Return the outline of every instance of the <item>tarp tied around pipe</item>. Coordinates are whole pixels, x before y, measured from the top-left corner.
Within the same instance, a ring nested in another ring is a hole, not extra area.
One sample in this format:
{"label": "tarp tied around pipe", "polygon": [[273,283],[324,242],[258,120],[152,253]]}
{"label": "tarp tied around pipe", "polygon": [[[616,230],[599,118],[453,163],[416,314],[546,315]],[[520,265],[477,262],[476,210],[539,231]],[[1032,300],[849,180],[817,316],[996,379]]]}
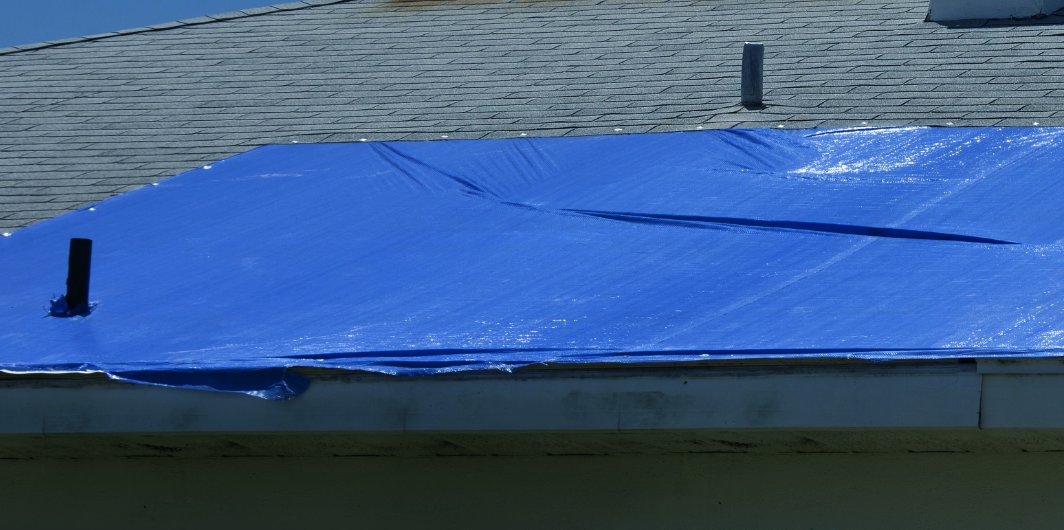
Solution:
{"label": "tarp tied around pipe", "polygon": [[[13,371],[101,370],[119,379],[171,386],[216,389],[284,399],[306,386],[285,368],[302,366],[356,369],[402,375],[511,368],[544,363],[680,363],[714,359],[815,357],[893,359],[1062,356],[1064,345],[1064,130],[1048,128],[968,129],[900,128],[808,131],[742,130],[571,138],[266,146],[0,238],[0,368]],[[47,318],[47,301],[63,290],[70,237],[94,239],[92,302],[98,303],[89,317]]]}

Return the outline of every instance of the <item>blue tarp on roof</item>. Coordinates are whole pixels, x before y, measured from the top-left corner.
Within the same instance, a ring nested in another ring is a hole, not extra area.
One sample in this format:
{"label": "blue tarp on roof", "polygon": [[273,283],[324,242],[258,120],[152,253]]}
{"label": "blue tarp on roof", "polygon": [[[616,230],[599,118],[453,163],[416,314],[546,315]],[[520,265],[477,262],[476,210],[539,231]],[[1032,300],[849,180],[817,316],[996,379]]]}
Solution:
{"label": "blue tarp on roof", "polygon": [[[330,367],[409,375],[519,367],[544,363],[679,363],[711,359],[839,357],[879,360],[1063,355],[1064,333],[1064,130],[1045,128],[896,128],[824,131],[740,130],[570,138],[267,146],[18,231],[0,240],[0,368],[12,371],[104,371],[116,378],[163,385],[234,391],[279,399],[301,391],[286,367]],[[68,242],[73,236],[94,239],[90,316],[69,318],[47,317],[48,300],[65,290]]]}

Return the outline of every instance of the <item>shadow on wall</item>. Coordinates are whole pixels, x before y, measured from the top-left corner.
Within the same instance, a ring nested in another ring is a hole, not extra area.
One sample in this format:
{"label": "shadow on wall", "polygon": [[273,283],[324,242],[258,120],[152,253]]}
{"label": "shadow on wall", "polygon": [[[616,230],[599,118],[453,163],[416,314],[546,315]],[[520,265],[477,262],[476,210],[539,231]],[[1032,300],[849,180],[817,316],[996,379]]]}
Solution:
{"label": "shadow on wall", "polygon": [[672,455],[658,457],[596,456],[382,458],[378,457],[173,459],[167,458],[0,460],[0,487],[4,493],[4,519],[8,528],[73,527],[183,529],[192,528],[350,528],[352,520],[367,528],[541,529],[546,528],[676,529],[739,528],[746,530],[793,528],[892,530],[901,528],[1022,529],[1058,529],[1064,512],[1058,493],[1064,489],[1064,456],[1057,454],[986,454]]}

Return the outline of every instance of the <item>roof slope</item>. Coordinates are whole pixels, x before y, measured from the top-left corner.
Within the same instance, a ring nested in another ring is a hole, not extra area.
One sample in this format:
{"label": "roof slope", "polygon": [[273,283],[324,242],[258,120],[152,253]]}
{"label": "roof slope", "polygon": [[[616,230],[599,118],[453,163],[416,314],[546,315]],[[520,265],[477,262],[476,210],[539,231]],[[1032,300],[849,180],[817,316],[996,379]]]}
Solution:
{"label": "roof slope", "polygon": [[[1064,128],[905,128],[810,131],[773,129],[437,142],[364,142],[263,147],[0,238],[4,302],[0,307],[0,369],[16,372],[104,371],[114,378],[165,385],[243,392],[262,397],[288,398],[306,387],[287,368],[342,369],[409,375],[505,370],[529,366],[677,366],[742,360],[799,361],[1061,358],[1064,354],[1064,283],[1054,271],[1064,270],[1064,174]],[[70,237],[94,239],[91,303],[70,311],[65,296],[54,301],[49,319],[43,306],[62,285]]]}
{"label": "roof slope", "polygon": [[[847,0],[769,1],[612,0],[416,2],[367,0],[258,10],[233,18],[226,16],[35,49],[7,50],[0,57],[0,230],[17,228],[262,144],[397,139],[574,135],[756,126],[806,127],[848,124],[1061,125],[1064,121],[1064,77],[1057,70],[1064,52],[1063,16],[1025,22],[972,22],[951,27],[924,21],[927,1]],[[766,41],[766,110],[749,111],[737,106],[741,42]]]}

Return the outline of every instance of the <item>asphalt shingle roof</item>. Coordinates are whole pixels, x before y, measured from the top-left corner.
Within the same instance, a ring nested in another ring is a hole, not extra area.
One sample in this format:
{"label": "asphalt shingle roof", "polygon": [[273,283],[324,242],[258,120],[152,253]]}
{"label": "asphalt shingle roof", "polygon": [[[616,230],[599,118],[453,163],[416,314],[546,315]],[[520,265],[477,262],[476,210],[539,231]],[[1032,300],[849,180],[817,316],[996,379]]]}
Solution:
{"label": "asphalt shingle roof", "polygon": [[[928,0],[696,0],[555,0],[467,1],[323,0],[233,13],[92,37],[0,50],[0,230],[9,231],[266,143],[377,140],[609,134],[730,127],[873,125],[1064,125],[1064,15],[1025,21],[969,21],[948,25],[924,21]],[[738,105],[742,42],[766,42],[765,109],[747,110]]]}

